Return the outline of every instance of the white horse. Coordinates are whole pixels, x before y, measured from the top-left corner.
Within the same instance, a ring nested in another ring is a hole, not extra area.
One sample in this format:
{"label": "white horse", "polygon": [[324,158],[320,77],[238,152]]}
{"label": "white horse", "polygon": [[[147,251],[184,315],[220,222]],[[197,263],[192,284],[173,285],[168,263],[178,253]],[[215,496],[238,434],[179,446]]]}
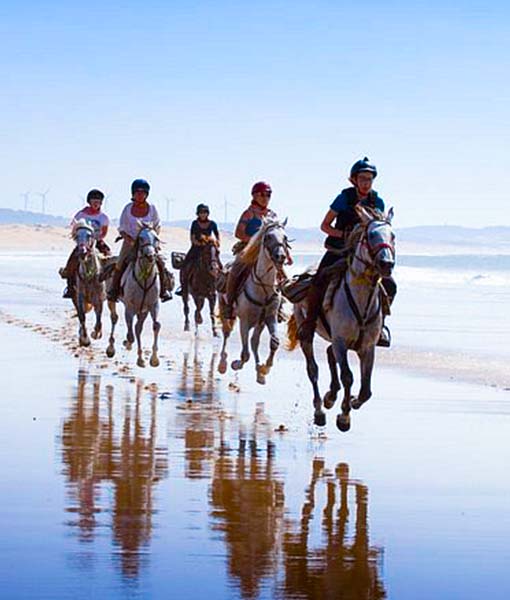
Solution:
{"label": "white horse", "polygon": [[[347,269],[340,282],[330,284],[324,300],[316,331],[321,337],[331,343],[327,350],[328,363],[331,371],[330,389],[324,397],[325,408],[331,408],[335,402],[340,386],[336,364],[340,366],[340,378],[344,388],[342,411],[337,417],[337,427],[344,432],[350,428],[350,408],[357,409],[371,397],[371,378],[375,355],[375,347],[380,335],[383,322],[381,298],[381,278],[390,277],[395,263],[395,237],[391,228],[392,210],[386,215],[374,210],[369,212],[357,206],[356,210],[361,221],[354,229],[348,241],[351,251],[347,259]],[[318,386],[318,367],[314,357],[313,343],[301,341],[301,347],[306,359],[308,375],[314,391],[315,425],[324,426],[326,419]],[[306,299],[294,305],[294,313],[288,324],[289,349],[293,349],[298,343],[298,331],[306,315]],[[357,399],[350,396],[354,377],[348,365],[347,350],[354,350],[360,359],[361,386]]]}
{"label": "white horse", "polygon": [[[287,254],[288,241],[285,232],[286,222],[282,223],[272,220],[266,220],[257,234],[253,237],[237,259],[244,263],[249,272],[237,299],[236,314],[239,319],[242,344],[241,359],[232,361],[231,368],[239,371],[250,358],[249,345],[249,335],[252,328],[251,346],[255,359],[257,382],[265,385],[265,378],[273,364],[274,357],[279,345],[277,333],[277,314],[281,299],[278,287],[278,277],[282,270]],[[218,369],[220,373],[225,373],[227,366],[227,342],[235,322],[222,317],[223,342]],[[261,334],[266,326],[270,335],[270,352],[266,364],[261,364],[258,351]],[[220,316],[226,299],[220,294]]]}
{"label": "white horse", "polygon": [[[160,363],[158,356],[158,338],[161,325],[158,320],[160,287],[159,276],[156,260],[156,247],[159,241],[156,233],[150,225],[142,223],[135,244],[136,258],[126,268],[121,280],[121,284],[123,291],[120,298],[125,307],[125,317],[127,329],[127,336],[123,346],[130,350],[135,339],[133,332],[133,322],[135,315],[137,319],[135,329],[138,356],[137,361],[138,367],[146,367],[142,352],[141,335],[144,323],[150,312],[153,324],[153,341],[150,365],[156,368]],[[109,357],[115,356],[114,337],[114,331],[118,318],[115,301],[108,301],[112,325],[108,348],[106,352]]]}
{"label": "white horse", "polygon": [[105,295],[105,285],[100,279],[102,267],[97,249],[94,229],[90,223],[83,218],[73,224],[73,237],[75,241],[78,265],[75,277],[75,293],[72,300],[76,309],[80,324],[79,329],[79,346],[90,346],[90,339],[88,335],[86,324],[86,313],[94,308],[96,318],[95,327],[91,334],[93,339],[99,339],[102,335],[102,312]]}

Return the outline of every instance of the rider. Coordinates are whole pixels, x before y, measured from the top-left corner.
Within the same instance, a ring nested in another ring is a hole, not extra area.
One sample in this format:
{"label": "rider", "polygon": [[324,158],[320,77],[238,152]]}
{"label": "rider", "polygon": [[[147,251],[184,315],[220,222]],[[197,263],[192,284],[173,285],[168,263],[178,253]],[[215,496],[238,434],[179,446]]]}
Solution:
{"label": "rider", "polygon": [[[109,247],[104,240],[107,234],[109,225],[109,218],[101,209],[104,198],[104,193],[97,189],[93,189],[88,192],[86,199],[88,206],[84,207],[74,215],[71,224],[73,228],[75,223],[81,219],[85,219],[94,229],[94,236],[96,240],[96,246],[99,251],[106,256],[110,255],[111,251]],[[77,248],[75,247],[68,259],[65,267],[58,270],[62,278],[67,279],[67,286],[64,291],[63,298],[73,298],[74,294],[75,276],[78,265],[78,259]]]}
{"label": "rider", "polygon": [[[214,236],[218,246],[220,245],[220,234],[216,222],[209,219],[210,210],[207,205],[200,203],[196,208],[197,219],[192,222],[190,229],[190,234],[191,246],[181,266],[181,272],[188,268],[198,257],[200,250],[199,250],[203,236]],[[177,296],[182,294],[181,287],[176,292]]]}
{"label": "rider", "polygon": [[[325,241],[326,252],[320,263],[316,274],[312,280],[307,297],[307,316],[300,327],[299,336],[302,341],[312,341],[324,294],[329,282],[325,269],[338,261],[338,266],[341,270],[346,268],[346,260],[341,256],[345,246],[345,241],[354,227],[360,220],[354,208],[358,205],[377,209],[384,213],[385,206],[383,200],[372,187],[373,181],[377,175],[376,166],[366,157],[355,162],[351,169],[349,179],[353,186],[345,189],[336,197],[326,214],[321,224],[321,230],[328,235]],[[396,284],[392,277],[382,279],[382,284],[388,297],[389,305],[393,300],[397,292]],[[386,347],[390,346],[390,336],[388,328],[383,324],[381,335],[377,345]]]}
{"label": "rider", "polygon": [[[111,288],[108,293],[108,299],[117,302],[120,292],[121,279],[127,265],[133,258],[134,245],[139,231],[140,222],[150,224],[159,235],[161,227],[161,221],[155,205],[149,204],[147,200],[150,190],[150,184],[145,179],[135,179],[131,186],[131,202],[124,207],[119,222],[119,232],[123,240],[122,246],[116,264],[113,276]],[[162,255],[157,251],[156,261],[160,277],[161,288],[160,299],[164,302],[171,299],[172,295],[169,288],[169,276]]]}
{"label": "rider", "polygon": [[[226,290],[226,301],[224,309],[224,318],[229,319],[233,319],[233,307],[239,291],[240,286],[243,281],[246,274],[247,266],[239,260],[239,254],[246,246],[251,238],[258,232],[262,225],[265,218],[276,220],[277,216],[275,212],[268,207],[271,198],[272,190],[270,185],[263,181],[253,184],[251,192],[252,198],[250,206],[242,213],[235,230],[235,236],[239,241],[233,246],[233,252],[236,256],[228,274]],[[292,259],[287,248],[287,264],[292,264]]]}

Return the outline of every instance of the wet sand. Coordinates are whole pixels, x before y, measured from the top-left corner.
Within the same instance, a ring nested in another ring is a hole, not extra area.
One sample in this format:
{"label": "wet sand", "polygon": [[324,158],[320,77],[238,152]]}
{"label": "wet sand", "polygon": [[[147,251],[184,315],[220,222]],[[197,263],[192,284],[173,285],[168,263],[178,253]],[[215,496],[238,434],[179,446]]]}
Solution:
{"label": "wet sand", "polygon": [[508,461],[509,394],[502,389],[418,375],[412,361],[385,368],[386,358],[376,365],[373,398],[353,416],[352,432],[341,434],[334,426],[336,407],[329,411],[325,430],[312,426],[311,395],[301,356],[282,351],[265,387],[256,385],[251,363],[239,374],[217,375],[217,347],[204,326],[198,337],[181,333],[179,302],[162,305],[163,336],[159,369],[134,367],[134,354],[121,349],[119,330],[117,356],[111,361],[104,356],[105,339],[84,350],[76,347],[76,323],[59,294],[62,287],[53,270],[52,257],[35,273],[19,266],[0,277],[0,352],[4,369],[1,410],[3,482],[2,486],[0,583],[6,598],[164,598],[168,597],[207,598],[507,598],[510,592],[508,536],[510,532]]}

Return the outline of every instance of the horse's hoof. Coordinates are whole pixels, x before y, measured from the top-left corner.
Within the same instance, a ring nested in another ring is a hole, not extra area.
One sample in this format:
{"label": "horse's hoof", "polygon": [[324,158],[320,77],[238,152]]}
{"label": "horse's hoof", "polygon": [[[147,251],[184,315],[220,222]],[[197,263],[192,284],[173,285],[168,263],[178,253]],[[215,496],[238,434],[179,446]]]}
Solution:
{"label": "horse's hoof", "polygon": [[314,423],[316,426],[323,427],[326,425],[326,416],[324,412],[323,411],[319,411],[314,414]]}
{"label": "horse's hoof", "polygon": [[260,373],[256,375],[258,376],[257,377],[256,380],[258,384],[265,385],[266,383],[266,379],[264,375]]}
{"label": "horse's hoof", "polygon": [[185,325],[184,327],[184,331],[187,332],[189,332],[190,328],[189,325]]}
{"label": "horse's hoof", "polygon": [[115,353],[115,349],[110,347],[109,346],[106,350],[106,353],[107,357],[111,358],[114,357]]}
{"label": "horse's hoof", "polygon": [[227,366],[226,361],[223,361],[218,364],[218,372],[221,374],[225,374],[227,370]]}
{"label": "horse's hoof", "polygon": [[98,337],[98,336],[96,332],[94,331],[92,333],[91,331],[91,336],[95,341]]}
{"label": "horse's hoof", "polygon": [[128,351],[132,349],[132,343],[126,340],[123,343],[124,346]]}
{"label": "horse's hoof", "polygon": [[339,414],[338,416],[337,414],[336,424],[338,429],[343,432],[349,431],[350,427],[350,417],[349,415]]}
{"label": "horse's hoof", "polygon": [[89,347],[91,344],[91,342],[89,338],[80,338],[79,343],[80,346],[83,347]]}
{"label": "horse's hoof", "polygon": [[219,336],[218,332],[214,330],[213,331],[213,337],[218,338]]}
{"label": "horse's hoof", "polygon": [[150,365],[153,367],[158,367],[160,364],[159,358],[156,356],[152,356],[150,359]]}
{"label": "horse's hoof", "polygon": [[328,391],[324,396],[323,403],[325,408],[327,409],[331,409],[334,405],[336,401],[337,397],[338,396],[330,391]]}
{"label": "horse's hoof", "polygon": [[142,367],[140,368],[145,368],[146,364],[144,359],[143,358],[139,358],[137,361],[137,366]]}
{"label": "horse's hoof", "polygon": [[358,410],[366,401],[367,403],[368,398],[364,399],[357,397],[359,398],[355,398],[351,401],[351,405],[352,409]]}
{"label": "horse's hoof", "polygon": [[242,369],[243,365],[243,362],[240,360],[233,360],[231,364],[231,368],[234,370],[238,370]]}

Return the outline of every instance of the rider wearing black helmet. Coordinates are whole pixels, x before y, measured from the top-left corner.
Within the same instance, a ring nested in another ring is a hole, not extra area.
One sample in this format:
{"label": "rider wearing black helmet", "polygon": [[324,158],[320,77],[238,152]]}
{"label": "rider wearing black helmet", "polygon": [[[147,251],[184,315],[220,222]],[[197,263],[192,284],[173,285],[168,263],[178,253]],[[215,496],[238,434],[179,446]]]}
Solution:
{"label": "rider wearing black helmet", "polygon": [[[150,184],[145,179],[135,179],[131,185],[131,202],[124,207],[119,222],[119,233],[124,240],[118,257],[113,276],[111,288],[108,293],[108,300],[117,302],[120,292],[122,275],[127,265],[133,257],[134,244],[138,234],[140,223],[150,224],[159,235],[161,227],[161,221],[156,207],[147,201],[150,190]],[[160,277],[160,299],[164,302],[172,298],[171,289],[172,277],[166,268],[164,260],[160,252],[157,252],[156,261]]]}
{"label": "rider wearing black helmet", "polygon": [[[377,167],[365,157],[355,162],[351,168],[349,180],[354,186],[345,189],[336,197],[326,214],[321,224],[321,230],[328,235],[325,241],[326,252],[321,261],[309,289],[307,297],[307,316],[300,328],[299,334],[300,340],[312,342],[315,330],[316,322],[321,308],[323,297],[329,281],[325,268],[337,263],[338,269],[346,268],[346,261],[341,256],[347,237],[359,220],[354,207],[358,205],[379,210],[384,213],[385,207],[384,202],[372,188],[373,181],[377,176]],[[384,278],[382,282],[391,304],[396,294],[396,282],[391,278]],[[388,329],[384,325],[378,345],[386,347],[390,345],[390,337]]]}
{"label": "rider wearing black helmet", "polygon": [[[216,222],[209,219],[210,210],[206,204],[201,203],[196,206],[197,219],[192,222],[190,229],[190,236],[191,246],[181,266],[181,281],[183,276],[182,271],[187,270],[198,257],[200,250],[200,246],[204,237],[214,237],[219,247],[220,243],[220,234]],[[176,292],[177,295],[181,295],[181,287]]]}

